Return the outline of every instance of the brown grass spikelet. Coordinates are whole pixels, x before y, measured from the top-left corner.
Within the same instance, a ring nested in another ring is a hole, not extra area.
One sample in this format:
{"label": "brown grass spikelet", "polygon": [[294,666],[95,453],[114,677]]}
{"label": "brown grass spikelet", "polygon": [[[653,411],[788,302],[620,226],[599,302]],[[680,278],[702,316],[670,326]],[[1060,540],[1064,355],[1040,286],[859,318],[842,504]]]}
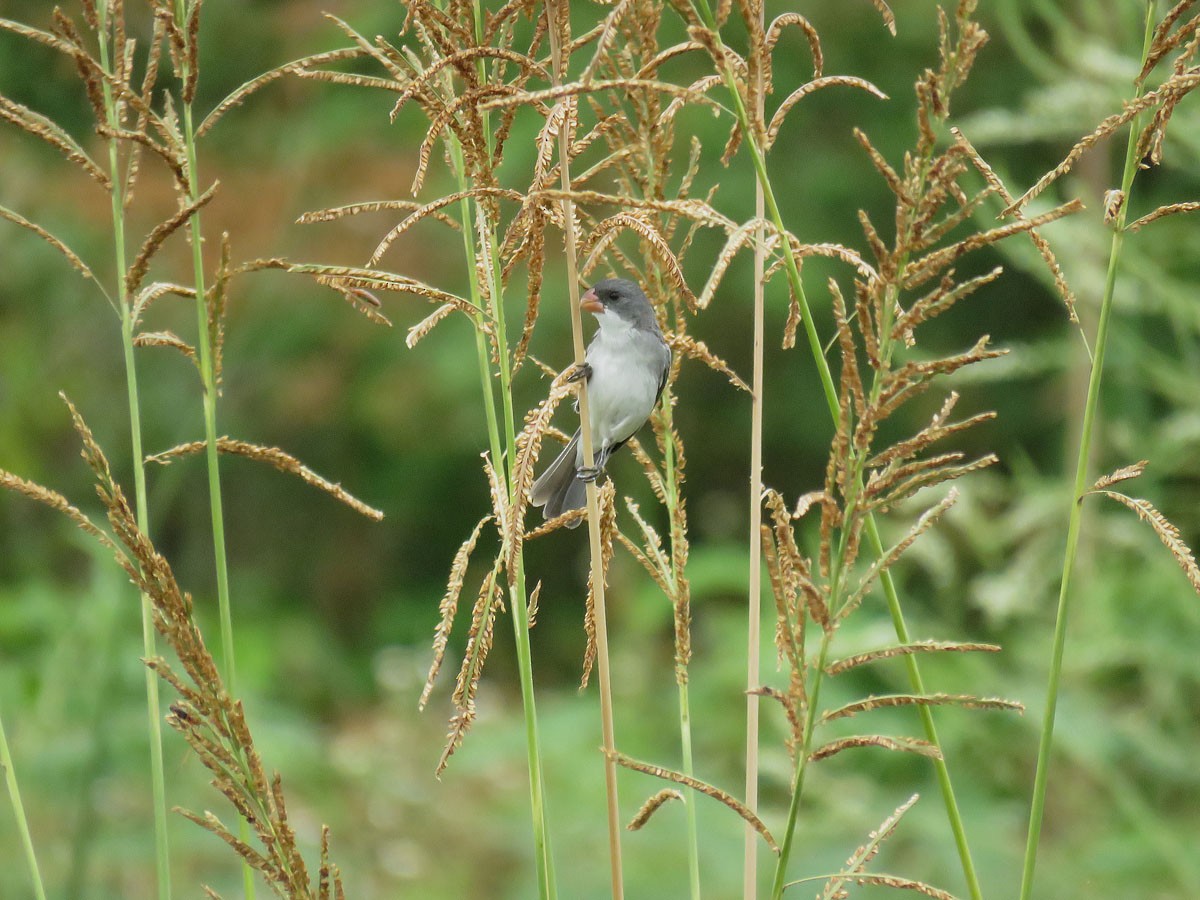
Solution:
{"label": "brown grass spikelet", "polygon": [[[1048,268],[1054,280],[1054,284],[1066,307],[1071,321],[1079,322],[1075,308],[1076,299],[1066,282],[1065,276],[1047,240],[1035,229],[1030,229],[1029,236]],[[958,127],[951,127],[951,133],[956,143],[962,147],[968,158],[987,183],[1008,207],[1012,206],[1014,199],[992,167],[986,162]],[[1023,212],[1016,210],[1015,214],[1023,218]]]}
{"label": "brown grass spikelet", "polygon": [[507,564],[510,572],[509,584],[511,588],[515,582],[515,575],[511,572],[512,548],[517,536],[514,534],[519,524],[513,515],[512,500],[509,495],[507,486],[493,464],[488,450],[480,454],[488,485],[493,514],[502,543],[500,560]]}
{"label": "brown grass spikelet", "polygon": [[758,816],[730,794],[712,785],[678,772],[634,759],[618,751],[610,754],[617,764],[629,769],[658,778],[681,784],[715,799],[733,810],[760,834],[774,853],[779,853],[779,848],[771,832]]}
{"label": "brown grass spikelet", "polygon": [[904,815],[915,805],[919,798],[919,794],[913,794],[906,802],[902,804],[875,830],[868,835],[868,841],[856,849],[844,865],[842,871],[827,882],[823,891],[818,900],[833,900],[847,896],[843,886],[865,872],[865,868],[877,855],[882,845],[895,831]]}
{"label": "brown grass spikelet", "polygon": [[495,614],[502,603],[502,587],[499,583],[498,566],[494,566],[485,578],[475,601],[463,659],[452,696],[455,711],[450,720],[446,743],[435,769],[435,776],[439,777],[448,765],[450,758],[461,745],[475,718],[475,697],[486,659],[491,648],[494,635]]}
{"label": "brown grass spikelet", "polygon": [[665,337],[668,344],[673,352],[701,362],[713,370],[725,376],[733,386],[743,391],[749,392],[750,388],[740,376],[722,359],[714,354],[703,341],[684,333],[668,333]]}
{"label": "brown grass spikelet", "polygon": [[[1150,501],[1139,498],[1132,498],[1120,492],[1104,489],[1093,489],[1090,493],[1098,493],[1110,497],[1135,512],[1140,519],[1150,525],[1152,529],[1186,575],[1194,590],[1200,594],[1200,570],[1192,552],[1177,528],[1158,511]],[[1136,477],[1127,474],[1127,478]]]}
{"label": "brown grass spikelet", "polygon": [[125,290],[131,294],[138,290],[149,267],[150,261],[165,241],[197,212],[213,199],[220,183],[214,182],[207,190],[193,201],[182,205],[174,214],[154,228],[147,236],[134,261],[130,266],[125,277]]}
{"label": "brown grass spikelet", "polygon": [[918,286],[964,255],[1018,233],[1026,232],[1084,209],[1082,202],[1076,199],[1042,214],[970,236],[949,246],[941,248],[909,263],[904,272],[904,286],[910,289]]}
{"label": "brown grass spikelet", "polygon": [[1148,465],[1148,460],[1141,460],[1133,464],[1121,467],[1097,479],[1091,488],[1093,492],[1102,490],[1124,481],[1130,480],[1141,476]]}
{"label": "brown grass spikelet", "polygon": [[[606,580],[614,549],[613,543],[616,533],[615,485],[610,478],[600,487],[599,496],[601,557],[600,566],[601,577]],[[582,665],[580,687],[581,691],[587,687],[597,651],[596,596],[596,588],[591,570],[589,573],[585,606],[584,626],[586,637],[586,643]]]}
{"label": "brown grass spikelet", "polygon": [[68,160],[76,165],[105,190],[111,188],[111,180],[108,174],[94,161],[71,135],[51,119],[0,94],[0,120],[5,120],[33,136],[42,140],[62,153]]}
{"label": "brown grass spikelet", "polygon": [[1193,201],[1168,204],[1160,206],[1147,215],[1141,217],[1125,227],[1127,231],[1136,232],[1150,223],[1166,216],[1200,211],[1200,202]]}
{"label": "brown grass spikelet", "polygon": [[478,327],[490,328],[485,314],[468,300],[415,279],[379,270],[361,267],[333,266],[309,264],[285,264],[282,267],[293,273],[310,275],[320,283],[338,290],[345,288],[359,288],[371,291],[380,291],[412,294],[435,303],[452,305],[455,309],[463,313]]}
{"label": "brown grass spikelet", "polygon": [[20,227],[30,231],[52,246],[85,278],[95,281],[95,276],[88,265],[63,241],[43,227],[29,220],[4,206],[0,206],[0,219],[5,219]]}
{"label": "brown grass spikelet", "polygon": [[90,519],[61,494],[34,482],[22,478],[8,471],[0,469],[0,489],[20,494],[34,501],[64,514],[84,532],[97,540],[121,560],[126,560],[121,564],[127,568],[131,565],[109,535],[96,526]]}
{"label": "brown grass spikelet", "polygon": [[972,695],[940,693],[923,695],[905,694],[875,695],[825,711],[821,717],[822,723],[852,716],[877,709],[904,706],[935,706],[950,705],[971,709],[1024,711],[1024,705],[1018,702],[997,698],[983,698]]}
{"label": "brown grass spikelet", "polygon": [[1170,52],[1195,33],[1200,24],[1200,17],[1194,17],[1172,33],[1172,29],[1194,4],[1194,0],[1179,0],[1167,13],[1155,28],[1146,60],[1136,82],[1141,83],[1162,60]]}
{"label": "brown grass spikelet", "polygon": [[853,129],[852,134],[868,155],[877,172],[883,177],[886,183],[902,204],[908,206],[914,205],[903,180],[887,162],[881,153],[874,147],[869,138],[862,130],[857,127]]}
{"label": "brown grass spikelet", "polygon": [[0,485],[20,492],[60,510],[111,551],[137,587],[152,602],[154,627],[170,644],[187,678],[174,674],[162,659],[146,659],[146,664],[169,684],[179,688],[183,701],[173,705],[167,722],[177,729],[213,776],[213,783],[251,827],[262,848],[255,848],[231,834],[215,817],[188,816],[226,841],[250,864],[264,874],[271,886],[286,896],[311,896],[308,876],[287,822],[280,789],[269,785],[239,702],[227,694],[215,663],[192,616],[192,599],[180,589],[169,564],[142,532],[120,486],[113,480],[107,458],[76,408],[64,397],[83,447],[82,455],[96,477],[96,489],[117,540],[113,541],[59,495],[0,472]]}
{"label": "brown grass spikelet", "polygon": [[[766,30],[763,47],[767,54],[773,52],[785,28],[793,24],[802,30],[809,45],[813,63],[813,79],[820,78],[823,73],[824,60],[819,35],[808,19],[796,12],[787,12],[777,16]],[[772,89],[771,78],[765,78],[765,90],[769,94]]]}
{"label": "brown grass spikelet", "polygon": [[665,505],[668,503],[667,492],[663,474],[656,463],[651,458],[641,443],[635,436],[626,443],[635,459],[641,467],[652,490],[657,500]]}
{"label": "brown grass spikelet", "polygon": [[443,661],[471,555],[485,525],[494,520],[492,516],[485,516],[476,525],[469,536],[458,549],[452,562],[446,591],[439,605],[440,620],[435,630],[433,644],[433,656],[426,682],[418,702],[418,709],[423,710],[433,689]]}
{"label": "brown grass spikelet", "polygon": [[367,263],[368,267],[376,266],[389,249],[400,237],[417,224],[432,218],[457,230],[461,230],[461,226],[441,211],[466,199],[479,200],[523,200],[519,192],[493,187],[478,187],[473,189],[452,193],[420,205],[410,201],[377,202],[353,204],[346,206],[313,211],[303,215],[297,221],[301,224],[333,221],[341,217],[386,209],[400,209],[411,210],[409,214],[389,230],[378,243]]}
{"label": "brown grass spikelet", "polygon": [[[279,471],[297,476],[306,483],[323,491],[357,512],[376,521],[384,519],[383,512],[364,503],[342,488],[340,484],[331,482],[319,475],[282,449],[255,444],[223,436],[218,439],[218,451],[267,463]],[[146,457],[146,461],[166,465],[181,457],[202,452],[206,445],[206,441],[194,441]]]}
{"label": "brown grass spikelet", "polygon": [[[707,308],[711,302],[720,283],[733,260],[744,247],[752,245],[760,228],[773,230],[773,224],[766,220],[755,217],[736,227],[729,233],[725,246],[710,267],[710,274],[698,299],[698,306],[702,309]],[[773,233],[766,240],[765,251],[770,252],[777,244],[777,239]]]}
{"label": "brown grass spikelet", "polygon": [[956,900],[956,897],[948,892],[923,882],[899,876],[888,874],[878,874],[860,873],[851,879],[855,884],[884,887],[910,891],[938,900]]}
{"label": "brown grass spikelet", "polygon": [[858,586],[847,598],[844,604],[838,611],[838,618],[843,619],[858,606],[879,576],[895,564],[909,547],[923,534],[935,525],[943,514],[957,501],[958,491],[952,487],[944,498],[924,512],[910,528],[903,538],[890,548],[879,558],[875,560],[861,578]]}
{"label": "brown grass spikelet", "polygon": [[887,95],[874,85],[865,79],[855,76],[834,75],[817,77],[796,89],[779,105],[766,128],[765,137],[765,148],[774,144],[784,120],[791,109],[806,96],[824,88],[836,86],[844,86],[858,88],[881,100],[888,100]]}
{"label": "brown grass spikelet", "polygon": [[912,437],[899,441],[867,460],[865,464],[868,468],[877,469],[911,458],[935,443],[955,434],[962,432],[976,425],[996,418],[995,412],[987,411],[956,422],[950,422],[949,418],[959,398],[957,391],[951,391],[940,409],[931,419],[930,423],[919,431]]}
{"label": "brown grass spikelet", "polygon": [[[516,439],[517,457],[513,467],[513,490],[511,500],[511,527],[522,531],[522,536],[517,536],[508,543],[510,553],[515,554],[522,545],[525,513],[529,502],[529,495],[535,479],[535,465],[545,436],[548,432],[553,415],[559,403],[576,388],[569,380],[572,371],[568,369],[559,373],[551,385],[547,398],[526,415],[524,426]],[[510,566],[510,573],[516,567]]]}
{"label": "brown grass spikelet", "polygon": [[941,750],[935,745],[925,740],[908,737],[892,737],[881,735],[858,735],[838,739],[825,744],[810,753],[809,760],[814,762],[829,758],[846,750],[873,747],[892,751],[912,753],[930,758],[938,759],[942,758]]}
{"label": "brown grass spikelet", "polygon": [[801,746],[803,742],[804,728],[800,711],[797,705],[797,699],[802,701],[804,696],[794,697],[793,693],[780,691],[768,686],[761,686],[756,689],[746,692],[776,700],[784,710],[789,728],[789,735],[786,741],[787,749],[794,766],[797,748]]}
{"label": "brown grass spikelet", "polygon": [[427,317],[409,329],[405,341],[407,348],[412,349],[442,321],[448,317],[456,308],[450,304],[443,304]]}
{"label": "brown grass spikelet", "polygon": [[920,641],[909,644],[893,646],[858,654],[833,661],[826,665],[825,670],[828,675],[835,676],[856,667],[887,659],[919,653],[932,652],[1000,652],[1001,646],[993,644],[946,641]]}
{"label": "brown grass spikelet", "polygon": [[1157,89],[1125,103],[1123,110],[1108,117],[1098,124],[1094,130],[1079,141],[1056,167],[1041,178],[1020,197],[1003,211],[1001,215],[1006,215],[1025,206],[1042,193],[1045,189],[1072,169],[1074,165],[1088,150],[1132,120],[1136,116],[1146,110],[1188,93],[1200,84],[1200,73],[1188,73],[1179,75],[1173,75]]}
{"label": "brown grass spikelet", "polygon": [[647,799],[626,827],[630,831],[638,831],[647,824],[649,820],[659,809],[672,800],[683,801],[685,796],[679,791],[674,789],[663,789]]}
{"label": "brown grass spikelet", "polygon": [[617,538],[643,567],[654,580],[666,596],[670,597],[673,593],[670,574],[671,566],[660,536],[655,528],[648,523],[642,515],[639,506],[627,496],[624,504],[640,530],[642,539],[641,544],[636,543],[622,532],[618,531]]}
{"label": "brown grass spikelet", "polygon": [[228,301],[228,293],[231,276],[231,248],[229,232],[222,232],[220,254],[215,278],[211,286],[205,293],[204,304],[213,370],[213,380],[219,395],[222,389],[226,312]]}
{"label": "brown grass spikelet", "polygon": [[195,365],[200,365],[195,349],[172,332],[168,331],[160,331],[158,332],[143,332],[136,335],[133,339],[133,346],[138,347],[165,347],[175,349],[190,360]]}
{"label": "brown grass spikelet", "polygon": [[910,347],[915,344],[914,331],[918,326],[938,316],[971,294],[1000,277],[1003,270],[998,266],[986,273],[955,284],[953,267],[945,272],[938,286],[913,302],[908,309],[900,312],[891,331],[891,340],[902,340]]}

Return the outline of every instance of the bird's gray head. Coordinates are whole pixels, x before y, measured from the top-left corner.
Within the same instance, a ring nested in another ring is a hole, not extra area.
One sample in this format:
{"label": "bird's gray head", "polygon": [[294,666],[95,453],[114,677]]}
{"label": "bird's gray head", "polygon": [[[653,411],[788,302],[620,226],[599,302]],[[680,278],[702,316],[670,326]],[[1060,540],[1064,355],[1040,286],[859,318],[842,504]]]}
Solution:
{"label": "bird's gray head", "polygon": [[607,315],[614,314],[624,321],[634,326],[651,330],[657,330],[657,321],[652,307],[641,288],[634,282],[623,279],[606,279],[597,283],[582,296],[580,305],[583,310],[594,313],[602,323]]}

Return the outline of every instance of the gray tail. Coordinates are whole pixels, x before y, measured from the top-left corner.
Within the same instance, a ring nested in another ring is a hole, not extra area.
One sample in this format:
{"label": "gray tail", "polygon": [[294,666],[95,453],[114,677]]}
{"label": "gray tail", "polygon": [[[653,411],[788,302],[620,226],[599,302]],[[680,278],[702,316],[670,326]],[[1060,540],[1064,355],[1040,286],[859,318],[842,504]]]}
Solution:
{"label": "gray tail", "polygon": [[[586,502],[586,486],[577,476],[577,459],[580,434],[578,429],[559,455],[534,483],[530,496],[530,502],[535,506],[542,507],[546,519],[551,519],[571,510],[582,508]],[[575,527],[580,523],[576,521],[569,527]]]}

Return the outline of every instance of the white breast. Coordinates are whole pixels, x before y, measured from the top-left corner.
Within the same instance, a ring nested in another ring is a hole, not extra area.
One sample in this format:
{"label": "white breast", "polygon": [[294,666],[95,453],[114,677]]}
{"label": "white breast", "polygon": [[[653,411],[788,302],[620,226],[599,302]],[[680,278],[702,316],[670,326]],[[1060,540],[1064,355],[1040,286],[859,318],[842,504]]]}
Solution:
{"label": "white breast", "polygon": [[643,331],[636,331],[613,314],[607,313],[601,318],[601,327],[588,348],[587,360],[593,372],[588,384],[589,408],[592,438],[597,448],[614,445],[627,439],[648,419],[654,407],[662,374],[665,349],[656,335]]}

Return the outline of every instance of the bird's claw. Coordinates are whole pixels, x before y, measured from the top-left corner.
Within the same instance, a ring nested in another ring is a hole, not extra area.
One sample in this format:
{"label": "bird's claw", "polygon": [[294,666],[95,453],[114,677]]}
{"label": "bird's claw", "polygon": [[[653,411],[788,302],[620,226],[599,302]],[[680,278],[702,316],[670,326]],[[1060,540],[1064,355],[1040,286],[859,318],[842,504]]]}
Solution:
{"label": "bird's claw", "polygon": [[579,480],[585,483],[592,483],[605,471],[600,467],[593,466],[591,467],[579,467],[577,470],[577,476]]}
{"label": "bird's claw", "polygon": [[592,368],[587,362],[576,365],[570,375],[566,379],[568,383],[573,383],[590,379],[593,373]]}

